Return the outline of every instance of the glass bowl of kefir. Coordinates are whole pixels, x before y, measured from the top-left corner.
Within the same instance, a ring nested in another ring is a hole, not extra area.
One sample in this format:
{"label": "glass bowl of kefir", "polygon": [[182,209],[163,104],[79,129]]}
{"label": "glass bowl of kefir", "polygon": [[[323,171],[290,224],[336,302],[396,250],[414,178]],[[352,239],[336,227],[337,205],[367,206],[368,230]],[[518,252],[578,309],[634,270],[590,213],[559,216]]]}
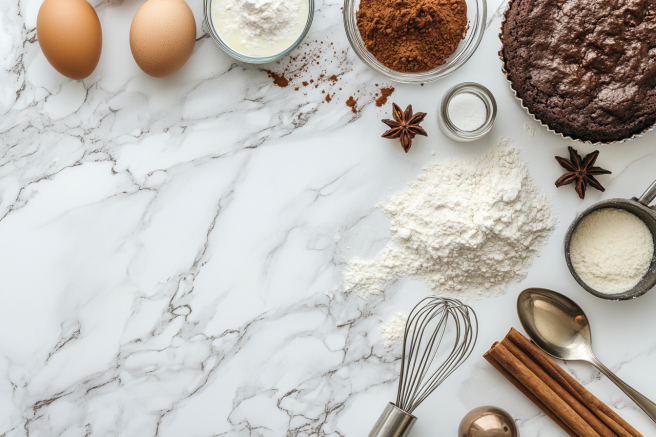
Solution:
{"label": "glass bowl of kefir", "polygon": [[204,26],[212,38],[228,55],[242,62],[261,64],[279,60],[299,46],[311,27],[314,13],[314,0],[204,0]]}

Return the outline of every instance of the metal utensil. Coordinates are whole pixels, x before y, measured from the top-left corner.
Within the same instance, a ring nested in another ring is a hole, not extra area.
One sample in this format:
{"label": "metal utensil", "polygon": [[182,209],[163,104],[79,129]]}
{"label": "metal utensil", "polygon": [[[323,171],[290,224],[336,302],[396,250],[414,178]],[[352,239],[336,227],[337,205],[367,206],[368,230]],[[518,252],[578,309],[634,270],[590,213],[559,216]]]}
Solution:
{"label": "metal utensil", "polygon": [[[399,383],[396,404],[389,403],[370,432],[369,437],[407,437],[417,419],[412,413],[439,385],[469,357],[476,342],[478,331],[478,321],[472,308],[455,299],[428,297],[419,302],[410,313],[405,328]],[[436,357],[444,339],[447,347],[452,343],[451,351]]]}
{"label": "metal utensil", "polygon": [[517,311],[522,326],[534,343],[550,356],[563,360],[575,360],[586,361],[594,366],[614,383],[646,413],[650,418],[656,422],[656,404],[625,383],[599,361],[593,354],[591,344],[591,331],[588,319],[584,312],[577,304],[567,297],[551,290],[536,288],[529,288],[520,293],[517,303]]}
{"label": "metal utensil", "polygon": [[483,406],[474,409],[465,415],[459,426],[458,433],[458,437],[519,437],[519,433],[514,420],[506,411],[500,408],[492,406]]}
{"label": "metal utensil", "polygon": [[583,211],[572,223],[569,227],[564,239],[564,252],[567,265],[573,277],[585,290],[594,295],[603,299],[619,301],[633,299],[644,294],[656,285],[656,251],[647,272],[640,282],[630,290],[622,293],[614,294],[603,293],[591,287],[583,281],[573,267],[570,257],[570,244],[573,232],[581,221],[581,220],[594,211],[605,208],[615,208],[625,210],[635,215],[645,223],[650,231],[655,245],[656,245],[656,210],[648,205],[656,198],[656,180],[643,194],[640,198],[624,199],[618,198],[602,201],[595,204]]}

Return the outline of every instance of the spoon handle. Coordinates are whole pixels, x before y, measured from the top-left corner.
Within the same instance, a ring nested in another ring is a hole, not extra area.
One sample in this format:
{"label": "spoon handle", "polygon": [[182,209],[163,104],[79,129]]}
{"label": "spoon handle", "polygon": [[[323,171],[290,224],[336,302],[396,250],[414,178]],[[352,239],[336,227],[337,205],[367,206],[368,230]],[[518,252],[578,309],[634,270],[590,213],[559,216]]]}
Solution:
{"label": "spoon handle", "polygon": [[618,377],[595,357],[593,356],[590,362],[616,385],[630,398],[656,423],[656,404],[628,385]]}

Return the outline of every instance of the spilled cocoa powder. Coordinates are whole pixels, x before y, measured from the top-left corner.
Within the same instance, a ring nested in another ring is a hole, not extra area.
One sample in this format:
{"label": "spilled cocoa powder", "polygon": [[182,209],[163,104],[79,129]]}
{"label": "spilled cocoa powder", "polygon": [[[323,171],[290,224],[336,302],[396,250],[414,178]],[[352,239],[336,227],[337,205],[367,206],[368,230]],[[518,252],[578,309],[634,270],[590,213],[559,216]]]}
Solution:
{"label": "spilled cocoa powder", "polygon": [[[277,72],[266,70],[268,77],[272,79],[274,85],[285,88],[291,85],[295,91],[301,92],[311,101],[326,103],[337,101],[345,102],[354,114],[358,112],[357,101],[363,102],[363,107],[369,102],[375,103],[377,107],[381,107],[387,102],[387,98],[394,92],[394,88],[383,84],[362,84],[362,91],[358,90],[356,94],[349,96],[345,94],[340,86],[344,74],[349,70],[344,71],[344,65],[348,62],[345,52],[337,49],[333,43],[326,43],[315,41],[300,46],[289,56],[277,62]],[[338,75],[329,71],[334,68],[339,70]]]}
{"label": "spilled cocoa powder", "polygon": [[352,112],[355,113],[357,113],[357,100],[356,100],[351,96],[350,95],[348,99],[346,102],[346,106],[350,107]]}
{"label": "spilled cocoa powder", "polygon": [[274,72],[267,70],[267,73],[269,77],[273,79],[274,84],[280,87],[287,87],[289,84],[289,80],[284,75],[279,75]]}
{"label": "spilled cocoa powder", "polygon": [[381,107],[387,103],[387,100],[389,96],[393,93],[395,89],[392,87],[388,87],[390,88],[384,88],[380,89],[381,95],[381,96],[377,98],[375,103],[377,107]]}
{"label": "spilled cocoa powder", "polygon": [[358,29],[368,51],[374,55],[379,62],[391,69],[402,72],[421,72],[430,70],[445,63],[447,58],[455,52],[460,42],[464,37],[468,28],[466,0],[361,0],[356,16]]}

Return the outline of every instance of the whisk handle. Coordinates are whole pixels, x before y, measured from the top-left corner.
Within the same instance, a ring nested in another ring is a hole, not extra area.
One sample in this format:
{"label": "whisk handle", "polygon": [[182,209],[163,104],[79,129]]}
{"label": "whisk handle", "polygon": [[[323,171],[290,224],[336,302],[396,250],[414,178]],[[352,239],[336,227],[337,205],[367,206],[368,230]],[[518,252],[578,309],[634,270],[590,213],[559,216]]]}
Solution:
{"label": "whisk handle", "polygon": [[368,437],[407,437],[418,418],[396,407],[391,401],[386,407],[371,431]]}

